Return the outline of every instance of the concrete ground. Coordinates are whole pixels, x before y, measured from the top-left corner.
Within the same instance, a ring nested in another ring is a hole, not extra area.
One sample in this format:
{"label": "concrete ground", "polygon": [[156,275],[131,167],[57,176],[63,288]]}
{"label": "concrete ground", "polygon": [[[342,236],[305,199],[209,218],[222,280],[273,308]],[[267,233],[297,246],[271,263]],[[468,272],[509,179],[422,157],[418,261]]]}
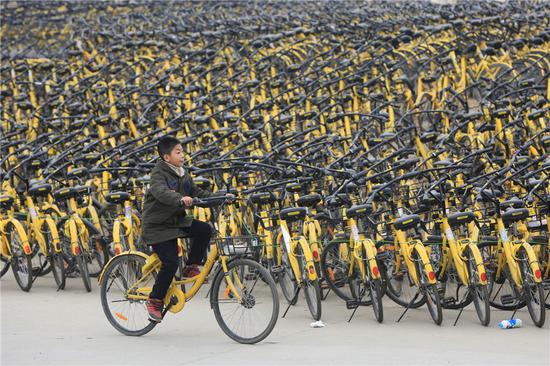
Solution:
{"label": "concrete ground", "polygon": [[[550,365],[550,321],[541,329],[534,327],[525,308],[516,315],[525,322],[521,329],[502,330],[496,327],[498,322],[512,314],[492,309],[490,327],[482,327],[478,322],[473,306],[466,308],[457,327],[452,326],[457,311],[444,310],[444,321],[441,328],[433,324],[425,307],[410,311],[400,323],[395,322],[403,310],[387,299],[384,305],[385,319],[382,325],[374,320],[371,308],[360,308],[352,322],[347,322],[350,312],[342,301],[331,294],[323,304],[324,328],[310,328],[311,321],[303,297],[285,318],[280,318],[273,332],[264,342],[253,346],[236,344],[221,331],[205,298],[206,290],[186,305],[184,311],[175,315],[170,313],[162,324],[144,337],[127,337],[117,332],[108,322],[103,313],[96,280],[92,293],[85,293],[80,279],[69,279],[65,291],[56,292],[52,275],[38,279],[29,293],[21,292],[10,271],[0,280],[1,292],[1,365],[159,365],[214,364],[233,365],[354,364],[385,365]],[[281,315],[286,307],[281,300]]]}

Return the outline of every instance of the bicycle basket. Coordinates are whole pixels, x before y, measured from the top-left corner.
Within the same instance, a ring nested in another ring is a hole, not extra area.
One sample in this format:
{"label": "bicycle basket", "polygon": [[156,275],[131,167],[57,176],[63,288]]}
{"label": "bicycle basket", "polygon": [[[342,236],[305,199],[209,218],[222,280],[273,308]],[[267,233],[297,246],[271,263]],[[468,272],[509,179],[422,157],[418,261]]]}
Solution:
{"label": "bicycle basket", "polygon": [[257,254],[260,250],[262,245],[260,239],[258,235],[247,235],[245,236],[221,237],[215,239],[216,244],[221,255],[227,256],[246,255],[250,255]]}

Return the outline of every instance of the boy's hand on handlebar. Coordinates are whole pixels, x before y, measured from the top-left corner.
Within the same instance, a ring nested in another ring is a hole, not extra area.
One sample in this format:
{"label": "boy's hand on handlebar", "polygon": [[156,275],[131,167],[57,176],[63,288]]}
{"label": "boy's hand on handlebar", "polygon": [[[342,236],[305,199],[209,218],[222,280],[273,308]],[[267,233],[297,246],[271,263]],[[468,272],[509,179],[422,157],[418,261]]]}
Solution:
{"label": "boy's hand on handlebar", "polygon": [[182,202],[184,206],[188,207],[192,206],[193,202],[193,200],[192,198],[188,196],[184,196],[183,198],[182,196],[181,202]]}

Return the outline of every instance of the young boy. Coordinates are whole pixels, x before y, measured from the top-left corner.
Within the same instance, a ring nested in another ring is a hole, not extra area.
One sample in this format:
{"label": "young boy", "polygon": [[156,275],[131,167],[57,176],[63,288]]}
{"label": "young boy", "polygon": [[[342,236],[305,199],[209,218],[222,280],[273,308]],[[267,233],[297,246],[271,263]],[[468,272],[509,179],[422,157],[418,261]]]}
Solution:
{"label": "young boy", "polygon": [[[145,197],[142,218],[142,237],[147,245],[151,245],[153,250],[159,257],[162,264],[151,293],[147,302],[147,309],[151,320],[158,322],[162,321],[163,300],[178,268],[178,254],[177,239],[181,237],[188,237],[193,239],[189,256],[182,274],[186,277],[194,277],[200,273],[198,266],[202,263],[212,234],[212,227],[208,224],[194,219],[185,213],[185,208],[192,205],[193,197],[209,197],[212,193],[198,188],[183,167],[184,161],[184,153],[183,148],[179,140],[170,136],[165,136],[159,140],[157,148],[160,158],[151,173],[150,187]],[[229,193],[226,197],[233,198]]]}

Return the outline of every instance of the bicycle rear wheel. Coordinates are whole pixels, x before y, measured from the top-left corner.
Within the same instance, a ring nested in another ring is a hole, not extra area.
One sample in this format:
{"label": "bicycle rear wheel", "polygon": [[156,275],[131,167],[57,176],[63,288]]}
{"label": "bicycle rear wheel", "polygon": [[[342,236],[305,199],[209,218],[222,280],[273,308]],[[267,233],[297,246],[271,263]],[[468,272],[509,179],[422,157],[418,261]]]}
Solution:
{"label": "bicycle rear wheel", "polygon": [[269,335],[277,322],[279,311],[279,301],[276,284],[268,271],[258,263],[250,259],[240,258],[228,263],[228,271],[232,282],[241,299],[239,302],[230,289],[226,277],[221,270],[217,273],[211,288],[211,304],[217,322],[224,333],[232,339],[240,343],[253,344],[261,341]]}
{"label": "bicycle rear wheel", "polygon": [[94,236],[89,239],[90,256],[89,271],[91,277],[97,277],[101,272],[104,266],[107,262],[109,257],[108,249],[102,238],[98,236]]}
{"label": "bicycle rear wheel", "polygon": [[128,336],[140,336],[150,332],[158,323],[150,321],[147,309],[145,304],[146,300],[136,300],[128,299],[128,289],[141,278],[140,287],[152,287],[155,281],[156,273],[151,273],[147,277],[142,279],[142,268],[145,263],[146,259],[139,255],[133,254],[126,254],[113,259],[105,270],[102,280],[100,289],[101,301],[103,310],[110,324],[121,333]]}
{"label": "bicycle rear wheel", "polygon": [[352,300],[355,296],[352,292],[353,288],[348,275],[349,273],[350,262],[349,258],[346,258],[341,254],[346,252],[341,249],[349,248],[349,243],[346,242],[334,241],[325,246],[321,256],[321,267],[324,280],[332,291],[343,300],[346,301]]}
{"label": "bicycle rear wheel", "polygon": [[545,322],[545,307],[543,286],[541,282],[535,282],[535,273],[533,273],[526,250],[522,246],[518,253],[518,262],[520,266],[521,273],[523,284],[523,297],[526,302],[530,316],[537,327],[542,327]]}
{"label": "bicycle rear wheel", "polygon": [[389,251],[386,259],[383,260],[381,268],[385,272],[384,277],[386,280],[386,293],[391,300],[404,307],[414,308],[418,308],[426,303],[426,298],[421,294],[416,295],[419,290],[414,283],[409,273],[405,263],[400,254],[393,251]]}
{"label": "bicycle rear wheel", "polygon": [[[497,278],[497,269],[498,255],[494,246],[487,246],[480,249],[486,271],[488,284],[489,302],[492,307],[501,310],[513,311],[516,309],[521,309],[526,305],[524,300],[519,295],[516,290],[507,265],[503,268]],[[502,301],[507,297],[508,301]]]}

